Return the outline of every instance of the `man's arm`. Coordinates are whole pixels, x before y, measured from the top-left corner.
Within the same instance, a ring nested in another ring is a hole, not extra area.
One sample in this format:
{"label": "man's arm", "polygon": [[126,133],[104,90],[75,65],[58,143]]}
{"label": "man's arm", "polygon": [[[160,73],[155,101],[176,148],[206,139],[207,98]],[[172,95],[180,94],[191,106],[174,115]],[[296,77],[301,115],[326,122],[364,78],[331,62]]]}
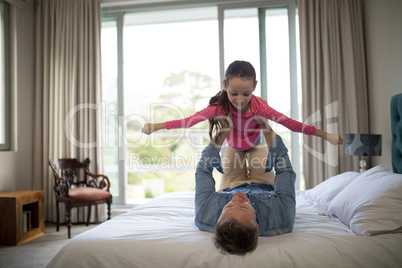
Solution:
{"label": "man's arm", "polygon": [[[266,172],[271,171],[273,167],[275,170],[275,176],[274,189],[276,197],[275,198],[275,204],[278,204],[276,215],[283,221],[284,226],[278,226],[278,229],[266,230],[261,234],[265,236],[280,234],[291,231],[295,220],[296,205],[295,196],[295,180],[296,176],[289,159],[288,151],[280,136],[275,134],[275,133],[270,127],[266,119],[255,118],[258,124],[260,125],[265,137],[269,151],[265,170]],[[271,216],[268,213],[266,217]]]}
{"label": "man's arm", "polygon": [[219,156],[219,152],[216,147],[212,147],[209,143],[208,146],[202,151],[202,155],[200,160],[196,168],[195,178],[196,182],[195,193],[195,205],[196,215],[200,211],[211,194],[215,192],[215,181],[212,175],[213,170],[214,166],[213,167],[213,162],[220,162]]}
{"label": "man's arm", "polygon": [[219,152],[226,137],[230,133],[230,128],[226,120],[222,118],[221,120],[222,126],[222,131],[215,139],[215,143],[213,146],[210,142],[204,150],[203,150],[201,158],[197,166],[195,175],[196,183],[195,199],[196,215],[200,211],[211,194],[215,192],[215,181],[212,175],[213,170],[214,166],[219,172],[223,173]]}
{"label": "man's arm", "polygon": [[288,151],[282,140],[271,128],[266,119],[260,118],[255,116],[254,118],[260,126],[263,132],[267,145],[269,151],[267,160],[266,169],[265,171],[268,172],[275,168],[275,180],[274,189],[278,196],[282,196],[292,198],[294,199],[294,184],[296,175],[293,169],[288,155]]}

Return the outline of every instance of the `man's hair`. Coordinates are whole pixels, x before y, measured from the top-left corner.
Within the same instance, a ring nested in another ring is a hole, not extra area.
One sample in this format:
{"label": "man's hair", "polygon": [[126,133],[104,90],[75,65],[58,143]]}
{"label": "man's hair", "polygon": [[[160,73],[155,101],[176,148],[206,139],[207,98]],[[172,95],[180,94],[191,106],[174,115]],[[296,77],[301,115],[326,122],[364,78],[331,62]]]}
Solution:
{"label": "man's hair", "polygon": [[237,220],[233,219],[228,219],[220,222],[218,221],[215,228],[215,246],[225,252],[232,254],[241,255],[245,255],[246,253],[254,251],[256,249],[258,241],[258,232],[257,223],[255,222],[249,226],[245,226],[240,224]]}

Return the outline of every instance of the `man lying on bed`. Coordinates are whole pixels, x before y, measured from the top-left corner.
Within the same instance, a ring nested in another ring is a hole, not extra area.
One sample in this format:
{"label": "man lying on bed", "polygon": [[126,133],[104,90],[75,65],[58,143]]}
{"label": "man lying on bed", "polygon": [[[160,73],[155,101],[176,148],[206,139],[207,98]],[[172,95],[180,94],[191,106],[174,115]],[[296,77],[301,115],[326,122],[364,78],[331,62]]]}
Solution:
{"label": "man lying on bed", "polygon": [[[254,157],[248,159],[251,170],[247,172],[247,167],[238,163],[236,167],[236,154],[229,154],[231,159],[221,160],[219,153],[222,144],[230,129],[227,125],[225,120],[220,120],[225,126],[223,132],[215,138],[215,147],[211,143],[202,151],[202,156],[196,170],[195,223],[200,230],[215,233],[215,245],[222,250],[231,254],[243,255],[254,250],[257,246],[258,236],[272,236],[292,232],[295,218],[295,175],[288,157],[287,150],[280,136],[275,134],[267,122],[256,118],[263,131],[269,152],[262,146],[254,146],[257,152],[253,152]],[[242,168],[246,171],[242,173],[237,170],[225,170],[227,174],[245,174],[237,176],[230,176],[230,183],[224,175],[221,184],[232,186],[215,192],[215,181],[212,175],[214,167],[223,174],[221,162],[228,163],[231,168]],[[254,168],[260,169],[264,169],[260,174],[260,178],[250,178],[248,174],[252,174]],[[272,168],[275,169],[274,188],[272,184]]]}

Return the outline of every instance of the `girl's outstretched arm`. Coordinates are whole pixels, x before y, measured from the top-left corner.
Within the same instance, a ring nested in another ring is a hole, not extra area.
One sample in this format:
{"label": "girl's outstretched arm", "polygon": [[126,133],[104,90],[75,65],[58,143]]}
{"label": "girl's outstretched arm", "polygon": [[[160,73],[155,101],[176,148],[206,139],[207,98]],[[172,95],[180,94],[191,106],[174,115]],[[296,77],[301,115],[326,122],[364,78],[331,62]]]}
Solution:
{"label": "girl's outstretched arm", "polygon": [[343,140],[340,133],[329,133],[324,131],[317,128],[316,127],[316,131],[315,136],[320,137],[328,141],[332,144],[335,145],[339,145],[343,144]]}
{"label": "girl's outstretched arm", "polygon": [[[332,144],[335,145],[339,145],[343,144],[343,140],[340,133],[329,133],[316,128],[315,134],[314,135],[322,138],[328,141]],[[260,97],[257,97],[261,100],[266,103],[268,101]]]}
{"label": "girl's outstretched arm", "polygon": [[149,135],[156,131],[164,129],[166,129],[165,124],[166,123],[146,123],[143,128],[142,131],[142,133]]}
{"label": "girl's outstretched arm", "polygon": [[170,130],[171,129],[189,128],[198,123],[214,117],[219,116],[217,117],[224,115],[222,108],[217,106],[211,106],[211,105],[206,108],[198,112],[191,116],[182,119],[163,122],[164,123],[146,123],[142,130],[143,133],[149,135],[156,131],[164,129]]}

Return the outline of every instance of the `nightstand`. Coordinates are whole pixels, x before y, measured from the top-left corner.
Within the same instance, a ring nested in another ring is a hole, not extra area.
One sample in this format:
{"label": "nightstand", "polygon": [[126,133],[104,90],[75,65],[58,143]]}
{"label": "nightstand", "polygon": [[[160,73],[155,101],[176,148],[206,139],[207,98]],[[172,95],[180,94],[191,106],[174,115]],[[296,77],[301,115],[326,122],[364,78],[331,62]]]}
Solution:
{"label": "nightstand", "polygon": [[43,205],[44,195],[43,191],[15,191],[11,192],[0,192],[0,245],[18,245],[40,236],[44,234],[44,210]]}

